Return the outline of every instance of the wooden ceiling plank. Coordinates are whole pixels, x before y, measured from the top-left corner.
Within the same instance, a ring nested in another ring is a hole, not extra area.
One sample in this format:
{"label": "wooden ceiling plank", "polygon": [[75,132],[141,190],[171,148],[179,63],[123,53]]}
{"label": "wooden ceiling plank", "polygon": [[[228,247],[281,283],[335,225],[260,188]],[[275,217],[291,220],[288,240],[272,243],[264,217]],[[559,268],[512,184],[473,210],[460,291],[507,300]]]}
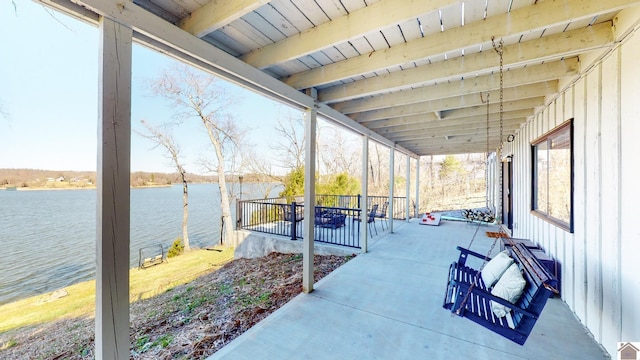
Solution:
{"label": "wooden ceiling plank", "polygon": [[[305,1],[295,1],[295,7],[301,12],[304,17],[308,18],[312,25],[309,28],[322,24],[326,22],[331,20],[325,13],[321,8],[316,1],[311,1],[307,0]],[[308,28],[300,27],[299,30],[303,31]]]}
{"label": "wooden ceiling plank", "polygon": [[[427,137],[447,135],[454,136],[469,133],[477,133],[485,138],[487,133],[486,129],[486,125],[481,125],[477,125],[462,127],[447,127],[431,129],[425,129],[389,132],[376,132],[384,137],[395,141],[399,141],[405,139],[417,139]],[[520,127],[525,120],[525,118],[518,118],[520,119],[515,119],[503,125],[503,136],[520,128]],[[490,127],[489,136],[499,136],[499,131],[496,126]]]}
{"label": "wooden ceiling plank", "polygon": [[[513,67],[559,59],[563,57],[572,57],[580,53],[612,45],[614,40],[610,22],[594,26],[552,35],[518,44],[505,46],[503,58],[505,66]],[[453,58],[448,60],[382,76],[366,82],[366,88],[371,92],[380,92],[390,89],[399,89],[434,82],[446,81],[468,76],[480,72],[496,71],[499,67],[499,59],[495,51],[482,51],[484,52]],[[312,77],[300,77],[293,75],[286,78],[285,82],[295,88],[305,88],[315,86],[319,80]],[[339,86],[334,89],[329,88],[322,91],[324,97],[332,98],[331,92],[346,93],[357,92],[363,85],[357,81],[351,84]],[[324,70],[328,70],[326,66],[320,69],[316,69],[305,72],[299,75],[319,73],[327,80],[327,74]],[[337,74],[331,81],[338,80],[341,75]],[[333,65],[338,66],[346,61],[342,61]]]}
{"label": "wooden ceiling plank", "polygon": [[436,0],[430,1],[427,7],[424,2],[419,1],[403,3],[403,6],[398,6],[397,2],[392,0],[386,0],[364,7],[345,16],[338,17],[329,22],[318,24],[314,27],[304,31],[297,36],[291,37],[274,44],[263,47],[244,55],[241,59],[251,65],[258,68],[264,68],[274,64],[286,61],[353,39],[389,26],[413,19],[422,14],[429,13],[452,3],[456,3],[460,0]]}
{"label": "wooden ceiling plank", "polygon": [[[396,131],[405,130],[410,131],[424,129],[430,129],[442,127],[467,125],[472,126],[486,126],[486,117],[479,116],[462,121],[455,119],[459,121],[439,121],[425,120],[419,115],[418,115],[386,120],[379,120],[372,123],[373,124],[366,123],[368,128],[375,131]],[[519,119],[522,117],[534,114],[530,111],[528,112],[524,111],[510,115],[511,112],[506,112],[503,119],[505,121],[509,121],[516,118]],[[495,114],[490,117],[490,127],[499,127],[499,119]]]}
{"label": "wooden ceiling plank", "polygon": [[[424,111],[433,111],[452,108],[477,105],[482,104],[479,93],[491,91],[491,98],[499,98],[499,89],[482,89],[475,93],[466,93],[462,95],[453,94],[441,96],[441,92],[449,94],[445,87],[454,87],[457,83],[459,88],[465,85],[459,82],[453,82],[449,84],[434,85],[433,91],[422,88],[369,97],[338,103],[332,105],[335,109],[345,114],[353,114],[361,112],[365,114],[358,121],[368,121],[366,114],[371,113],[371,120],[393,117],[397,117],[394,113],[394,109],[404,110],[403,108],[415,105],[419,108],[424,105]],[[510,100],[534,97],[556,93],[559,89],[557,79],[519,86],[504,88],[504,98]],[[386,113],[382,113],[380,118],[373,113],[377,110],[386,110]],[[408,114],[415,113],[409,108],[405,110]]]}
{"label": "wooden ceiling plank", "polygon": [[[509,11],[509,4],[510,0],[493,0],[488,2],[487,15],[488,18],[498,15],[504,14]],[[529,5],[535,4],[535,1],[530,1]]]}
{"label": "wooden ceiling plank", "polygon": [[[347,10],[339,0],[314,0],[320,7],[325,14],[331,19],[335,19],[340,18],[348,14]],[[359,3],[359,7],[362,7],[363,3]]]}
{"label": "wooden ceiling plank", "polygon": [[[487,93],[483,93],[481,98],[480,94],[473,94],[412,104],[395,106],[391,105],[385,108],[369,111],[349,114],[349,117],[361,123],[371,121],[379,120],[418,114],[428,112],[439,112],[441,117],[445,115],[447,111],[454,109],[463,109],[481,105],[484,98],[486,102]],[[517,91],[518,87],[505,89],[503,101],[507,102],[511,102],[519,100],[535,98],[544,98],[544,96],[555,93],[551,89],[542,87],[537,84],[531,84],[524,87],[532,87],[532,91]],[[495,103],[499,97],[499,91],[494,90],[489,93],[489,101]]]}
{"label": "wooden ceiling plank", "polygon": [[[401,125],[410,125],[419,124],[424,127],[435,127],[453,125],[459,125],[465,123],[469,123],[478,122],[486,124],[486,114],[477,115],[460,118],[437,120],[437,121],[430,118],[425,118],[423,114],[419,114],[395,118],[379,120],[368,122],[360,123],[370,129],[375,129],[388,128]],[[528,109],[505,110],[504,115],[506,120],[507,119],[532,115],[534,111],[530,108]],[[498,114],[493,112],[490,116],[490,121],[498,121]]]}
{"label": "wooden ceiling plank", "polygon": [[[397,134],[388,134],[384,136],[398,143],[402,143],[408,141],[421,141],[428,142],[433,139],[448,137],[449,140],[453,140],[462,137],[468,138],[471,137],[475,141],[480,142],[484,142],[486,148],[486,140],[487,138],[486,129],[480,128],[471,128],[458,131],[448,131],[444,130],[440,131],[433,131],[427,134],[404,133],[403,135]],[[503,142],[506,138],[507,134],[511,134],[516,130],[520,128],[520,124],[507,126],[503,130]],[[495,131],[490,131],[489,138],[490,142],[493,140],[500,140],[500,133]]]}
{"label": "wooden ceiling plank", "polygon": [[452,6],[446,7],[441,9],[440,12],[442,16],[441,17],[442,28],[446,31],[450,29],[462,26],[462,21],[461,2]]}
{"label": "wooden ceiling plank", "polygon": [[[378,31],[372,32],[365,35],[364,37],[369,44],[373,47],[373,53],[377,51],[385,50],[389,48],[388,44],[383,35]],[[376,69],[381,73],[386,73],[384,69]],[[359,76],[367,73],[365,72],[358,74]],[[372,71],[369,73],[373,73],[376,71]]]}
{"label": "wooden ceiling plank", "polygon": [[[441,115],[443,120],[448,120],[473,116],[486,115],[487,111],[487,105],[479,105],[471,107],[454,109],[442,111]],[[516,110],[529,109],[543,106],[545,103],[545,97],[535,97],[530,99],[510,101],[503,101],[502,107],[504,111],[511,111]],[[489,98],[489,114],[498,114],[501,108],[499,101],[499,98]]]}
{"label": "wooden ceiling plank", "polygon": [[295,27],[296,32],[300,32],[300,29],[306,29],[315,25],[304,15],[293,3],[287,0],[272,0],[269,4],[272,8],[280,14],[286,14],[286,19],[283,20]]}
{"label": "wooden ceiling plank", "polygon": [[472,46],[490,42],[492,37],[499,38],[541,30],[551,26],[569,22],[575,19],[589,18],[600,13],[632,6],[640,1],[611,0],[606,2],[579,0],[557,2],[547,1],[511,12],[500,15],[435,34],[393,47],[389,49],[349,59],[337,64],[327,65],[326,69],[309,71],[303,74],[294,74],[284,80],[290,85],[299,89],[307,88],[319,84],[332,82],[342,78],[354,77],[359,74],[374,71],[414,60],[432,57],[455,50],[459,50]]}
{"label": "wooden ceiling plank", "polygon": [[[477,116],[464,119],[457,119],[449,121],[431,121],[422,119],[419,115],[414,117],[408,117],[399,119],[395,119],[385,125],[381,124],[380,126],[367,128],[374,130],[379,133],[383,133],[403,131],[409,131],[426,130],[438,128],[459,128],[469,126],[481,126],[486,127],[486,116]],[[504,112],[503,117],[503,121],[508,122],[514,119],[521,119],[534,115],[533,110],[517,110]],[[489,125],[492,129],[499,127],[499,117],[495,115],[490,117]]]}
{"label": "wooden ceiling plank", "polygon": [[191,15],[181,20],[178,25],[182,29],[198,37],[202,37],[242,17],[269,2],[269,0],[219,0],[208,2],[200,8],[190,14]]}
{"label": "wooden ceiling plank", "polygon": [[[268,11],[263,10],[261,15],[258,9],[243,16],[241,20],[234,22],[235,23],[242,21],[255,30],[250,30],[250,33],[256,32],[269,39],[269,43],[273,43],[281,40],[289,36],[292,36],[291,31],[293,28],[289,23],[288,26],[283,26],[284,24],[277,21],[272,22],[264,18],[268,15],[268,19],[272,19],[277,20],[278,18],[274,16],[276,14],[270,6],[267,6]],[[265,7],[261,8],[265,10]]]}
{"label": "wooden ceiling plank", "polygon": [[[414,148],[418,150],[436,147],[442,145],[450,146],[466,144],[475,147],[477,150],[473,152],[485,152],[487,147],[487,140],[486,136],[462,135],[457,136],[455,135],[437,135],[437,136],[403,140],[402,138],[396,139],[392,139],[400,146],[410,148]],[[499,135],[489,137],[489,149],[495,149],[500,142],[500,138]],[[448,136],[448,141],[443,137]]]}
{"label": "wooden ceiling plank", "polygon": [[[465,147],[475,149],[469,152],[485,152],[487,147],[486,138],[470,136],[450,137],[448,141],[442,136],[438,136],[422,140],[423,139],[407,140],[399,140],[395,142],[400,146],[411,148],[415,148],[420,153],[426,149],[433,149],[442,146],[449,147],[465,145]],[[489,142],[489,149],[496,149],[500,141],[498,136],[490,137]]]}
{"label": "wooden ceiling plank", "polygon": [[289,21],[288,17],[284,17],[281,12],[280,14],[271,2],[268,6],[262,6],[254,10],[256,16],[261,16],[271,26],[281,32],[288,37],[293,36],[299,32],[298,27]]}
{"label": "wooden ceiling plank", "polygon": [[382,29],[378,32],[377,33],[381,32],[384,37],[385,40],[392,46],[396,45],[397,44],[404,43],[405,41],[403,34],[400,29],[397,25],[393,25],[395,26],[388,27],[384,29]]}
{"label": "wooden ceiling plank", "polygon": [[[504,86],[509,87],[562,78],[577,75],[579,67],[579,61],[575,57],[559,61],[550,62],[535,66],[528,66],[524,68],[507,71],[504,74]],[[357,85],[348,84],[343,87],[334,87],[317,92],[320,101],[327,103],[349,100],[380,93],[382,89],[378,87],[369,87],[369,80],[379,86],[381,85],[377,79],[359,81],[352,83]],[[443,97],[447,97],[459,94],[465,94],[499,88],[499,75],[495,73],[490,75],[468,78],[467,80],[447,82],[443,84],[457,84],[458,88],[450,88],[451,94]],[[460,86],[462,82],[473,84],[464,89]],[[433,86],[429,86],[428,89],[433,89]],[[410,82],[409,78],[405,81]]]}
{"label": "wooden ceiling plank", "polygon": [[406,41],[412,41],[422,37],[422,35],[418,21],[414,18],[404,22],[400,23],[399,26]]}

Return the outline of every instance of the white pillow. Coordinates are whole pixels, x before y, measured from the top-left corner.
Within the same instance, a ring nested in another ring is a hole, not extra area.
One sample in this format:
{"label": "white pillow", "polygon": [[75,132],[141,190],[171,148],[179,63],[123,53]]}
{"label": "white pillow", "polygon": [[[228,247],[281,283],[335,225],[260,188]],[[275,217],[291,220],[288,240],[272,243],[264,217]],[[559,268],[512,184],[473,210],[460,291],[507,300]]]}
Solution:
{"label": "white pillow", "polygon": [[[506,270],[494,287],[490,293],[496,296],[515,304],[522,295],[526,284],[526,282],[519,269],[517,264],[514,263]],[[492,301],[491,306],[493,313],[498,317],[504,317],[510,312],[509,308],[498,303]]]}
{"label": "white pillow", "polygon": [[498,254],[487,263],[484,267],[481,273],[482,278],[487,288],[489,288],[495,284],[509,266],[515,262],[508,254],[508,250],[504,250]]}

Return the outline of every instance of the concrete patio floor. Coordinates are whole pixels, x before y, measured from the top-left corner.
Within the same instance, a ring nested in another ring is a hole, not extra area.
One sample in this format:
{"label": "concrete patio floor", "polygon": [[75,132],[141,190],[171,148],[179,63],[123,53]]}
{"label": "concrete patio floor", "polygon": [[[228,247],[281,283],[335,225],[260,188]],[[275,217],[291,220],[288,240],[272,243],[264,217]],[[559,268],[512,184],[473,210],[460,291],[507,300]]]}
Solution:
{"label": "concrete patio floor", "polygon": [[[609,357],[580,323],[564,302],[557,298],[549,299],[540,318],[524,346],[520,346],[466,319],[451,316],[442,306],[449,264],[459,256],[455,246],[467,246],[478,226],[461,222],[443,221],[440,226],[420,225],[415,219],[409,223],[395,222],[393,234],[385,234],[371,239],[368,253],[359,255],[316,284],[313,293],[301,294],[208,359],[441,359],[463,358],[484,359],[605,359]],[[486,231],[498,231],[497,227],[481,225],[471,249],[481,253],[487,252],[494,240],[486,236]],[[493,255],[499,251],[497,245]]]}

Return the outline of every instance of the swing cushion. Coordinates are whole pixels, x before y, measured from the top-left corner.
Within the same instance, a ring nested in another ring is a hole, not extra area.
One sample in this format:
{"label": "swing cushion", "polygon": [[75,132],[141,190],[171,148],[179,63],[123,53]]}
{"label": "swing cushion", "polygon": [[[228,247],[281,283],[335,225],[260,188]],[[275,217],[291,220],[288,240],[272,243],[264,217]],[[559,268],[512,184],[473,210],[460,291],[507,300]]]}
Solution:
{"label": "swing cushion", "polygon": [[[517,264],[514,263],[504,272],[494,287],[491,291],[491,294],[506,300],[514,304],[519,300],[522,295],[527,282],[523,277]],[[492,301],[491,304],[491,308],[494,314],[498,317],[504,317],[511,311],[508,307]]]}
{"label": "swing cushion", "polygon": [[482,279],[487,287],[489,288],[495,284],[514,261],[509,255],[508,250],[504,250],[497,255],[486,264],[481,273]]}

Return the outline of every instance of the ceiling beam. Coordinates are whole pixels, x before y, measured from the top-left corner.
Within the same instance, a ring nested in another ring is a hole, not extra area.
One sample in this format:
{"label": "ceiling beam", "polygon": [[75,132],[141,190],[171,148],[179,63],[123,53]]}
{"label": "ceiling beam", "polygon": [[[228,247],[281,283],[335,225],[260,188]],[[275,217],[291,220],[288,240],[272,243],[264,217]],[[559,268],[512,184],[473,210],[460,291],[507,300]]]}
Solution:
{"label": "ceiling beam", "polygon": [[[481,89],[474,93],[459,95],[453,92],[451,88],[459,88],[464,87],[464,82],[451,82],[453,83],[442,84],[425,87],[388,94],[381,95],[332,104],[333,108],[345,114],[351,114],[360,112],[358,120],[366,121],[370,111],[371,120],[385,118],[396,117],[398,112],[401,116],[443,109],[461,107],[465,105],[473,106],[483,104],[479,93],[490,91],[490,99],[499,98],[499,89]],[[505,88],[503,94],[505,100],[511,100],[529,98],[557,93],[559,89],[557,79],[530,84]]]}
{"label": "ceiling beam", "polygon": [[[435,149],[445,147],[463,146],[475,149],[473,152],[486,152],[487,146],[486,138],[481,137],[465,136],[456,137],[454,136],[447,139],[443,136],[438,137],[418,142],[414,140],[397,142],[399,145],[416,149],[416,152],[420,153],[428,149]],[[490,137],[489,142],[489,149],[492,150],[498,148],[500,140],[498,135],[495,137]]]}
{"label": "ceiling beam", "polygon": [[[407,105],[360,113],[351,114],[349,117],[363,124],[367,122],[421,114],[436,111],[439,115],[439,120],[464,116],[459,114],[464,114],[469,112],[486,114],[486,105],[482,104],[481,94],[464,95],[469,98],[468,101],[460,101],[461,96],[451,102],[447,103],[443,101],[434,101],[417,104]],[[540,106],[544,105],[545,96],[552,93],[546,91],[539,93],[536,97],[512,99],[510,97],[503,99],[504,111],[514,110]],[[499,112],[499,91],[491,91],[489,96],[490,108],[490,113],[494,113]],[[487,93],[483,93],[482,98],[486,101],[487,97]],[[432,108],[439,105],[447,105],[447,106]],[[508,95],[512,95],[511,91]]]}
{"label": "ceiling beam", "polygon": [[[500,63],[498,55],[492,49],[482,52],[454,58],[429,64],[381,75],[323,89],[324,96],[331,96],[331,93],[344,93],[357,92],[364,88],[371,92],[378,92],[394,90],[431,83],[455,80],[465,77],[497,71]],[[505,68],[521,67],[523,65],[557,60],[563,57],[575,56],[583,52],[602,48],[613,44],[613,33],[610,21],[601,24],[545,37],[504,47],[503,57]],[[295,88],[305,88],[320,85],[308,83],[301,86],[284,81]],[[332,73],[327,65],[313,70],[322,69],[323,76],[327,76]],[[311,81],[306,76],[303,81]],[[357,75],[351,75],[343,78],[349,78]],[[332,82],[340,79],[332,79]],[[330,66],[341,64],[337,63]]]}
{"label": "ceiling beam", "polygon": [[[427,133],[435,129],[442,129],[453,130],[468,127],[481,127],[486,129],[487,123],[486,118],[477,117],[475,118],[470,118],[466,121],[432,122],[419,122],[388,126],[374,129],[377,133],[385,136],[385,134],[394,133],[405,132],[409,133],[414,132],[417,134],[421,132]],[[509,112],[504,114],[503,124],[511,125],[517,123],[526,121],[526,117],[533,116],[533,110],[520,110],[518,111]],[[499,129],[500,124],[498,119],[491,119],[489,122],[490,129]]]}
{"label": "ceiling beam", "polygon": [[[490,99],[489,106],[489,114],[493,115],[498,114],[502,111],[510,111],[527,109],[531,109],[545,105],[545,97],[537,97],[528,99],[511,101],[507,101],[500,104],[498,99]],[[442,120],[447,120],[463,118],[471,116],[486,116],[487,112],[487,105],[481,105],[477,106],[446,110],[441,111]]]}
{"label": "ceiling beam", "polygon": [[372,32],[378,32],[382,28],[390,27],[409,20],[414,20],[423,15],[453,4],[459,3],[459,0],[404,1],[400,7],[396,0],[383,0],[309,29],[295,36],[289,37],[277,42],[252,51],[242,56],[241,60],[257,68],[263,68],[298,58],[338,44],[344,43],[352,39],[360,37]]}
{"label": "ceiling beam", "polygon": [[[560,61],[549,62],[539,65],[533,65],[522,68],[509,70],[504,72],[504,87],[511,87],[519,85],[523,85],[578,75],[579,65],[577,56]],[[500,84],[500,77],[498,73],[491,73],[493,74],[475,77],[469,77],[462,80],[443,83],[441,87],[447,88],[447,84],[455,84],[450,86],[447,93],[439,96],[441,98],[472,93],[476,93],[499,88]],[[370,88],[365,81],[359,83],[360,87],[340,88],[332,88],[318,91],[319,100],[326,103],[349,100],[379,93],[385,89],[378,88]],[[429,90],[435,90],[436,85],[424,87]],[[416,87],[421,83],[415,83]]]}
{"label": "ceiling beam", "polygon": [[[413,131],[437,128],[451,126],[464,126],[465,124],[470,126],[479,125],[486,126],[486,116],[480,116],[472,118],[467,118],[462,121],[460,119],[447,121],[424,121],[419,115],[416,116],[409,116],[404,118],[400,118],[385,120],[379,120],[367,127],[377,132],[381,132],[385,129],[390,132],[397,131]],[[503,121],[509,121],[513,119],[518,119],[519,121],[524,118],[533,114],[532,110],[525,111],[521,110],[516,112],[507,112],[503,114]],[[494,115],[490,117],[490,127],[499,127],[499,117]]]}
{"label": "ceiling beam", "polygon": [[[416,152],[421,156],[452,155],[457,154],[480,153],[486,153],[486,144],[482,145],[482,144],[471,143],[455,144],[438,143],[433,146],[426,148],[417,148]],[[490,148],[492,152],[498,147],[496,143],[491,143]]]}
{"label": "ceiling beam", "polygon": [[[400,133],[391,133],[383,135],[397,142],[416,140],[425,141],[432,138],[440,138],[447,136],[450,138],[455,138],[461,136],[471,136],[478,137],[486,142],[487,133],[486,126],[477,126],[475,127],[470,127],[451,129],[436,129],[419,133],[404,132]],[[503,127],[503,139],[505,139],[507,134],[511,133],[520,128],[522,122],[515,122]],[[495,129],[490,129],[489,132],[490,138],[494,137],[499,139],[499,130]]]}
{"label": "ceiling beam", "polygon": [[[639,1],[612,0],[611,7],[608,1],[545,1],[529,6],[517,9],[509,13],[502,14],[420,38],[412,41],[399,44],[383,50],[361,55],[289,76],[283,79],[287,84],[299,89],[325,84],[374,72],[449,53],[453,51],[482,45],[489,50],[492,37],[498,39],[521,33],[527,33],[585,18],[591,18],[605,11],[612,11],[632,6]],[[543,58],[554,54],[554,48],[545,49],[546,44],[535,50],[533,44],[543,41],[545,37],[523,43],[525,50],[539,52]],[[570,54],[582,45],[577,42],[566,50]],[[556,55],[562,55],[561,47],[555,50]],[[567,33],[579,32],[584,29],[578,29]],[[583,33],[578,37],[589,36]],[[465,64],[468,56],[464,56]]]}
{"label": "ceiling beam", "polygon": [[212,0],[205,4],[201,7],[194,11],[188,16],[182,19],[178,24],[180,28],[200,38],[236,20],[269,2],[271,0]]}
{"label": "ceiling beam", "polygon": [[[486,134],[477,136],[471,135],[464,135],[456,136],[455,134],[451,134],[445,139],[445,135],[439,135],[435,137],[426,137],[418,139],[408,140],[398,140],[397,145],[418,149],[425,149],[439,146],[441,144],[453,145],[458,144],[473,144],[478,147],[480,152],[485,152],[487,147],[487,141]],[[496,149],[500,142],[500,138],[499,133],[495,135],[490,135],[489,140],[489,149]],[[507,134],[503,134],[503,141],[506,140]]]}

